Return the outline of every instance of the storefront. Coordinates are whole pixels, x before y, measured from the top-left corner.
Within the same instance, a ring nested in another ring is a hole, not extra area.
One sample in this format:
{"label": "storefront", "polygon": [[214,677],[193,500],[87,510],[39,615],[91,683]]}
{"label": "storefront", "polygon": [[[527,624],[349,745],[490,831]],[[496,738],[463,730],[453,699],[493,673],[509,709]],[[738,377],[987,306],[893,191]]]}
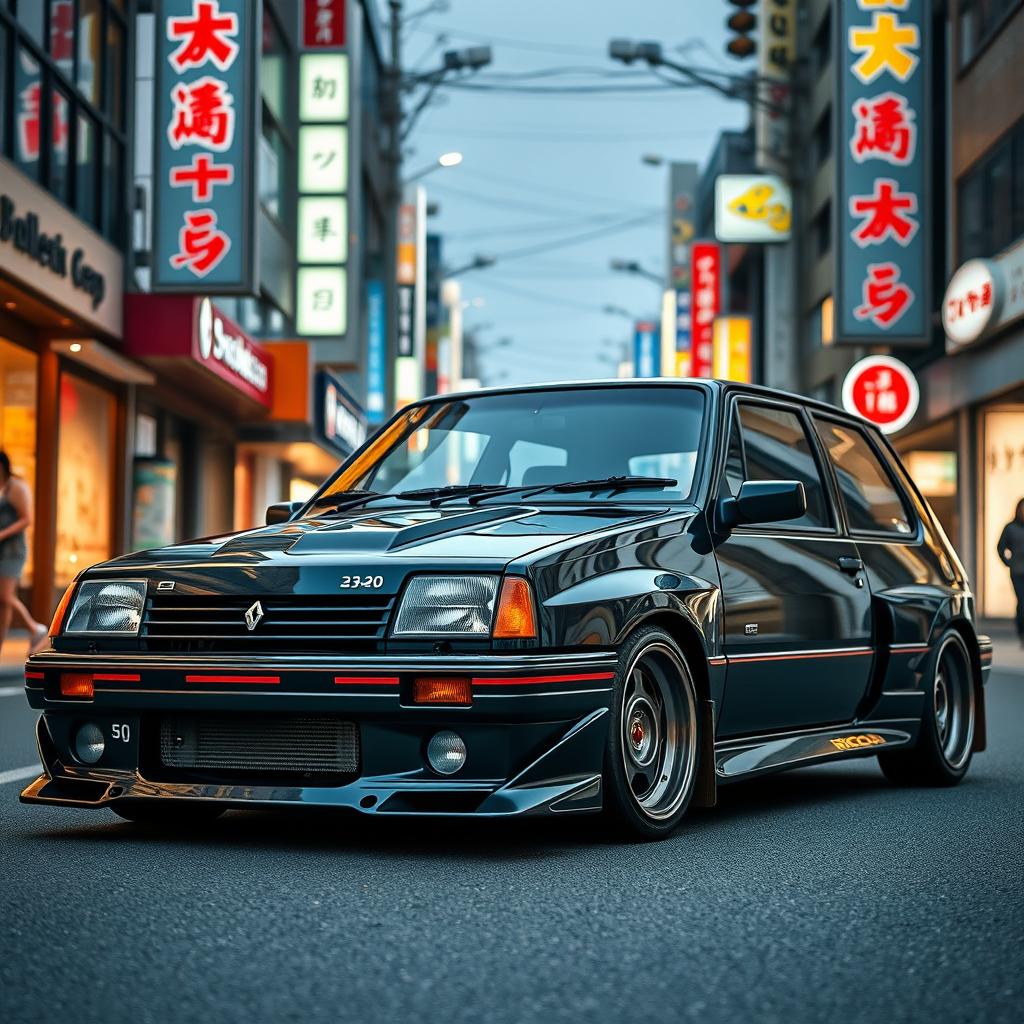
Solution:
{"label": "storefront", "polygon": [[271,353],[224,314],[208,297],[137,294],[127,296],[125,304],[125,350],[155,371],[157,387],[140,390],[137,401],[132,482],[134,515],[132,545],[138,548],[194,537],[228,532],[247,524],[238,522],[236,492],[238,448],[242,430],[248,425],[266,420],[272,409],[276,387],[275,359]]}
{"label": "storefront", "polygon": [[135,386],[153,378],[119,352],[122,329],[122,254],[8,162],[0,161],[0,449],[8,452],[14,472],[26,480],[34,496],[33,525],[29,538],[29,556],[21,582],[23,597],[38,618],[47,619],[60,592],[80,569],[122,551],[125,533],[124,462],[127,411]]}
{"label": "storefront", "polygon": [[917,420],[926,426],[899,437],[897,445],[971,571],[982,617],[1001,619],[1013,616],[1015,603],[1009,576],[996,551],[998,538],[1024,493],[1024,242],[991,259],[968,261],[952,276],[943,301],[943,322],[947,340],[947,355],[921,372],[922,413]]}

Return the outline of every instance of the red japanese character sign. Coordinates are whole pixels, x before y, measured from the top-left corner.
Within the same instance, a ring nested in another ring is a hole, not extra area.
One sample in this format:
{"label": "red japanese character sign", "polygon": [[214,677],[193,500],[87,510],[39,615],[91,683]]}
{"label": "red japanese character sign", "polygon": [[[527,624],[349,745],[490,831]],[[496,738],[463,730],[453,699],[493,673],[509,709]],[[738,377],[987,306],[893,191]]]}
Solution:
{"label": "red japanese character sign", "polygon": [[854,316],[860,321],[869,321],[882,330],[888,330],[900,319],[914,299],[914,294],[908,286],[900,281],[900,269],[894,262],[868,264],[868,275],[863,284],[863,303],[854,309]]}
{"label": "red japanese character sign", "polygon": [[169,142],[175,150],[187,145],[199,145],[217,152],[224,152],[230,148],[234,140],[234,127],[235,121],[234,100],[223,81],[207,76],[189,83],[180,83],[172,89],[173,111],[172,119],[167,129]]}
{"label": "red japanese character sign", "polygon": [[345,11],[345,0],[305,0],[303,16],[303,43],[306,48],[323,48],[344,47],[346,38]]}
{"label": "red japanese character sign", "polygon": [[226,71],[234,61],[238,53],[239,19],[235,13],[221,14],[219,0],[193,0],[192,15],[167,18],[167,35],[174,40],[181,40],[180,46],[170,57],[170,62],[179,73],[189,69],[201,67],[209,62],[222,71]]}
{"label": "red japanese character sign", "polygon": [[876,425],[885,433],[894,433],[906,426],[913,418],[919,405],[919,388],[913,372],[903,362],[887,356],[871,356],[856,362],[845,378],[842,391],[843,406],[849,413],[858,415]]}
{"label": "red japanese character sign", "polygon": [[914,160],[917,142],[916,113],[910,108],[906,98],[893,92],[886,92],[875,97],[859,99],[853,104],[853,113],[856,120],[855,135],[849,140],[853,159],[859,163],[872,159],[882,160],[897,166],[907,166]]}
{"label": "red japanese character sign", "polygon": [[888,178],[877,178],[874,184],[874,192],[869,195],[852,195],[849,201],[850,211],[853,216],[860,219],[860,224],[852,233],[853,240],[862,248],[891,238],[904,247],[912,240],[918,228],[918,221],[911,215],[917,213],[917,197],[912,193],[899,193],[896,181]]}
{"label": "red japanese character sign", "polygon": [[170,264],[177,269],[187,267],[197,278],[205,277],[221,260],[231,248],[231,239],[217,227],[217,215],[215,211],[207,209],[186,212],[185,223],[179,234],[179,251],[171,257]]}

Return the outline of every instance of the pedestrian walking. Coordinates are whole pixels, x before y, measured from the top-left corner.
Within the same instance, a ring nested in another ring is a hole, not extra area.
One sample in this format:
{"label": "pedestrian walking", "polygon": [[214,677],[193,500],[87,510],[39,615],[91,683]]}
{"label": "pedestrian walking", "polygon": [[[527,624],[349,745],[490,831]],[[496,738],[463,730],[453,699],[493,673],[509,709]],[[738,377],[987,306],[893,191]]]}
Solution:
{"label": "pedestrian walking", "polygon": [[1017,504],[1014,519],[1005,526],[998,541],[998,555],[1009,570],[1017,602],[1016,617],[1016,628],[1022,647],[1024,647],[1024,497]]}
{"label": "pedestrian walking", "polygon": [[17,595],[17,589],[27,556],[26,532],[31,524],[32,495],[27,482],[11,473],[10,460],[6,452],[0,450],[0,650],[14,616],[23,621],[30,634],[29,653],[33,653],[43,645],[47,635],[47,627],[34,620]]}

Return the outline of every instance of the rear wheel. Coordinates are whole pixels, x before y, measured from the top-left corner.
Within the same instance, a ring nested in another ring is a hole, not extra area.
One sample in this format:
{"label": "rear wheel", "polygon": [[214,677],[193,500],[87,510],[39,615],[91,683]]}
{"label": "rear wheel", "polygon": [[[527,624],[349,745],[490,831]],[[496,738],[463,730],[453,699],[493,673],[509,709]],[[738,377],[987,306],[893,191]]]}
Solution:
{"label": "rear wheel", "polygon": [[177,826],[202,825],[213,821],[223,813],[224,809],[218,805],[201,802],[154,800],[129,800],[118,801],[110,805],[110,809],[116,814],[127,820],[142,824]]}
{"label": "rear wheel", "polygon": [[693,679],[682,652],[669,634],[656,627],[646,627],[633,634],[623,646],[615,686],[613,712],[605,758],[606,812],[621,826],[634,835],[650,840],[667,836],[684,816],[694,791],[699,750],[697,700]]}
{"label": "rear wheel", "polygon": [[957,784],[965,775],[971,760],[975,726],[975,695],[971,660],[962,636],[956,630],[949,630],[939,639],[931,682],[925,694],[925,706],[917,745],[913,749],[880,754],[879,761],[885,776],[894,783],[909,785],[948,786]]}

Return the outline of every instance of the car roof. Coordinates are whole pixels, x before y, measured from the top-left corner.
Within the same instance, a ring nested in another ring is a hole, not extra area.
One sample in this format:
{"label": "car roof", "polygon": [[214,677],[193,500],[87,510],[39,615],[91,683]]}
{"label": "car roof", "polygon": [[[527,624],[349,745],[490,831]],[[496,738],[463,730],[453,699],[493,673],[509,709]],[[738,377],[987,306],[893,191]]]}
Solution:
{"label": "car roof", "polygon": [[869,428],[873,426],[870,422],[849,414],[835,405],[799,394],[765,386],[708,378],[668,378],[664,377],[646,378],[617,378],[555,381],[514,386],[510,385],[484,388],[474,390],[439,394],[427,397],[416,402],[447,401],[484,395],[526,393],[559,390],[604,387],[669,386],[703,386],[722,394],[741,393],[763,398],[781,399],[803,405]]}

